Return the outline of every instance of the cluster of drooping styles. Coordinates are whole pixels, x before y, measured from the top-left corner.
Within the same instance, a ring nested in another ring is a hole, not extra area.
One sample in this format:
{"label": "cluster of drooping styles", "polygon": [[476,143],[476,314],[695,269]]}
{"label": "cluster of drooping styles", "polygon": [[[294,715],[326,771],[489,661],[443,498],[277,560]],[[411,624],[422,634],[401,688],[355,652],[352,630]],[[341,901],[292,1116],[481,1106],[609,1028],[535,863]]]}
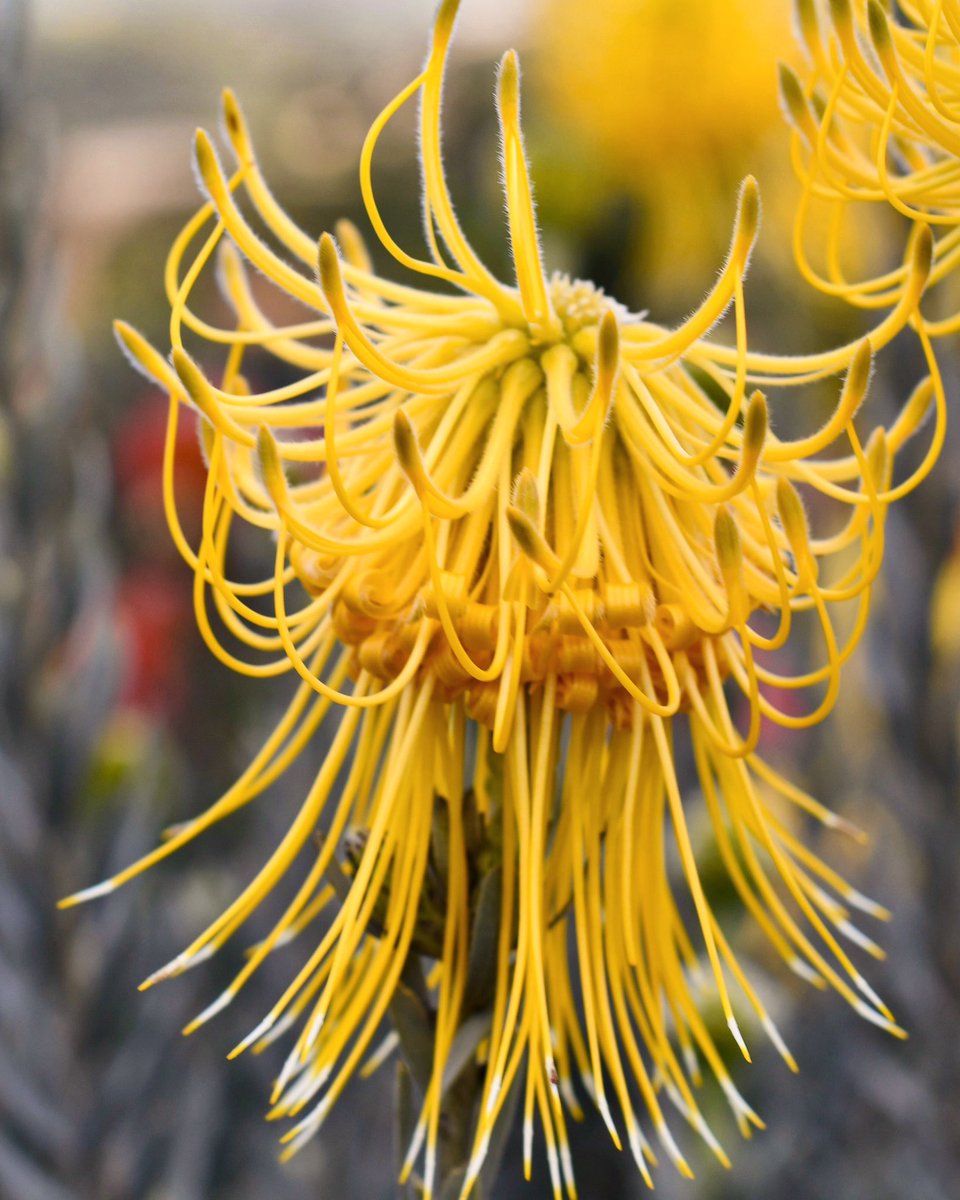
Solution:
{"label": "cluster of drooping styles", "polygon": [[[899,3],[895,10],[877,0],[832,0],[821,7],[816,0],[797,0],[798,24],[808,64],[801,76],[781,66],[781,91],[784,109],[793,127],[793,159],[804,188],[794,230],[794,253],[805,278],[822,290],[863,308],[886,309],[911,285],[902,264],[878,261],[856,233],[866,214],[890,210],[933,231],[933,252],[928,287],[949,279],[960,261],[960,191],[957,180],[960,157],[960,107],[955,96],[960,79],[960,8],[954,0],[919,0]],[[960,301],[947,284],[940,319],[916,320],[924,337],[936,337],[960,330]],[[846,248],[852,244],[864,261],[851,268]]]}
{"label": "cluster of drooping styles", "polygon": [[[835,988],[862,1017],[898,1035],[901,1031],[850,955],[883,953],[853,918],[885,916],[799,839],[797,815],[857,838],[859,831],[768,765],[756,750],[764,722],[802,729],[824,718],[836,701],[842,667],[862,635],[883,553],[886,510],[927,468],[895,483],[896,455],[943,396],[935,363],[890,426],[859,434],[854,421],[868,396],[872,360],[914,317],[931,269],[931,233],[919,226],[909,243],[889,309],[867,339],[813,356],[788,358],[749,350],[743,283],[760,216],[756,183],[748,177],[740,191],[728,257],[702,305],[673,331],[627,312],[588,283],[544,273],[520,122],[518,60],[504,56],[495,85],[514,283],[501,282],[478,260],[454,214],[440,155],[440,93],[457,4],[442,4],[425,68],[376,118],[361,152],[360,187],[377,239],[417,283],[380,278],[352,224],[316,239],[295,226],[268,190],[233,95],[223,101],[230,167],[199,131],[195,162],[208,198],[176,240],[167,262],[171,359],[122,322],[117,332],[131,359],[170,394],[165,494],[172,535],[193,573],[197,624],[217,659],[246,676],[295,675],[296,691],[283,717],[234,787],[131,868],[66,902],[106,894],[266,792],[325,726],[330,740],[323,764],[286,835],[227,909],[148,985],[198,964],[234,937],[290,870],[309,864],[298,890],[231,985],[189,1028],[222,1011],[270,953],[294,939],[310,946],[290,987],[237,1050],[264,1047],[293,1027],[299,1031],[275,1087],[272,1116],[295,1119],[285,1138],[291,1153],[318,1129],[351,1076],[377,1066],[398,1044],[382,1027],[398,1000],[428,1016],[429,1052],[405,1174],[418,1170],[425,1196],[434,1195],[442,1112],[451,1077],[469,1066],[482,1082],[461,1194],[472,1192],[500,1113],[519,1096],[528,1173],[535,1129],[541,1129],[555,1194],[575,1195],[566,1122],[580,1115],[581,1086],[648,1180],[659,1151],[691,1173],[673,1129],[685,1122],[728,1162],[697,1097],[702,1072],[716,1078],[744,1135],[759,1122],[725,1067],[723,1042],[764,1030],[792,1070],[796,1067],[715,910],[699,869],[692,806],[709,829],[713,856],[775,954],[812,985]],[[392,239],[371,187],[374,146],[390,119],[417,97],[427,257],[414,257]],[[178,423],[197,420],[208,468],[201,537],[191,546],[177,517],[173,463]],[[796,410],[811,386],[833,388],[833,411],[798,437],[776,436],[777,405]],[[231,578],[231,542],[238,529],[260,531],[275,560],[265,580]],[[197,279],[214,268],[233,319],[221,328],[190,307]],[[816,634],[820,659],[796,674],[784,673],[777,650]],[[682,721],[699,777],[697,792],[681,791],[673,750]],[[277,325],[268,317],[270,284],[302,308],[302,320]],[[733,320],[729,345],[707,337],[725,313]],[[727,1024],[708,1019],[717,1001]]]}

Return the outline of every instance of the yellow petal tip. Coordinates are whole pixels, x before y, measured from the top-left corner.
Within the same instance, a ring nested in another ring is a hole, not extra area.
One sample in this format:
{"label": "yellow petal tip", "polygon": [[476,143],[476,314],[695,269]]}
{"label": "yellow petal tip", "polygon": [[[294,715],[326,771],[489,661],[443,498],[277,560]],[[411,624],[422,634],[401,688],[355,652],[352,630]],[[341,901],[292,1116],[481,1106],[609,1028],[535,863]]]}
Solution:
{"label": "yellow petal tip", "polygon": [[324,232],[319,239],[318,248],[318,265],[321,286],[327,299],[332,303],[342,295],[343,287],[338,250],[334,239],[330,233]]}

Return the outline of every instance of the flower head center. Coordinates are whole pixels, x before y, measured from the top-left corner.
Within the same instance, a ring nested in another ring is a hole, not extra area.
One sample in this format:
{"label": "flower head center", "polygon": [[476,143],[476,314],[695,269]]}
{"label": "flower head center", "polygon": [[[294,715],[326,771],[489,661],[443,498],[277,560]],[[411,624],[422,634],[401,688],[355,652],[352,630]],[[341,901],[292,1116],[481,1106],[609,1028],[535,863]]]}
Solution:
{"label": "flower head center", "polygon": [[568,274],[557,272],[550,278],[549,293],[554,311],[561,324],[565,337],[571,337],[587,326],[598,325],[605,311],[613,307],[621,315],[621,307],[604,294],[603,290],[588,281],[570,278]]}

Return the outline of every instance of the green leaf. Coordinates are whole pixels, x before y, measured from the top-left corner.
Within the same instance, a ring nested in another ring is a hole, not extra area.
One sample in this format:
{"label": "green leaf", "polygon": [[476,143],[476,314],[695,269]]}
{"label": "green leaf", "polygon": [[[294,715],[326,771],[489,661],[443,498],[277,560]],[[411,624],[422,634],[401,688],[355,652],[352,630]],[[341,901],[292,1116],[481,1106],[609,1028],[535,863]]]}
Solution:
{"label": "green leaf", "polygon": [[434,799],[433,819],[431,825],[431,864],[445,889],[449,875],[449,854],[450,820],[448,803],[445,798],[437,794]]}
{"label": "green leaf", "polygon": [[469,788],[464,794],[463,803],[463,820],[465,845],[468,861],[475,862],[483,849],[485,832],[483,820],[478,811],[476,801],[476,795],[473,788]]}
{"label": "green leaf", "polygon": [[488,1010],[469,1017],[459,1027],[453,1039],[445,1062],[441,1088],[443,1094],[457,1078],[465,1066],[474,1058],[477,1048],[490,1031],[492,1015]]}
{"label": "green leaf", "polygon": [[434,1037],[433,1019],[429,1011],[411,988],[399,982],[390,1003],[390,1015],[400,1040],[401,1049],[415,1081],[424,1092],[429,1084],[433,1069]]}
{"label": "green leaf", "polygon": [[[418,1113],[414,1095],[412,1076],[406,1062],[400,1058],[397,1062],[395,1097],[395,1140],[396,1171],[399,1176],[416,1128]],[[403,1198],[412,1196],[413,1192],[409,1183],[405,1186],[398,1188],[398,1194]]]}
{"label": "green leaf", "polygon": [[485,875],[478,886],[471,936],[467,975],[464,996],[464,1013],[474,1012],[489,1008],[495,991],[502,896],[502,867],[497,866]]}

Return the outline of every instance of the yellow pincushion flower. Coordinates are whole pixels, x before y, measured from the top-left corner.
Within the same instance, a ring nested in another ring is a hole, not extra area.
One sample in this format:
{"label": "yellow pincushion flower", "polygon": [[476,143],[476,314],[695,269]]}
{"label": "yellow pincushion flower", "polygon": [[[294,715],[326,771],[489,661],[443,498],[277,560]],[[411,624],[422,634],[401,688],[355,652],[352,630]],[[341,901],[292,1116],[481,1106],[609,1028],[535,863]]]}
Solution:
{"label": "yellow pincushion flower", "polygon": [[[780,181],[790,183],[770,54],[783,54],[792,42],[789,4],[779,0],[602,0],[535,0],[533,11],[537,29],[528,72],[535,95],[563,140],[551,157],[560,162],[539,186],[542,201],[572,225],[598,219],[611,193],[637,200],[637,220],[643,213],[644,279],[654,278],[660,294],[683,293],[684,285],[712,270],[725,230],[727,195],[748,167],[761,173],[767,209],[788,202]],[[590,188],[569,187],[564,170],[572,150],[578,150],[595,184]],[[545,150],[552,144],[548,128],[542,132]],[[765,251],[777,253],[775,241]],[[688,270],[676,271],[681,259]]]}
{"label": "yellow pincushion flower", "polygon": [[[692,0],[680,9],[665,0],[604,0],[587,8],[570,0],[541,0],[542,31],[536,51],[552,78],[551,99],[584,136],[609,143],[609,152],[628,156],[621,171],[658,170],[664,159],[689,157],[729,143],[760,140],[776,114],[776,80],[769,66],[770,48],[789,38],[789,9],[785,4],[750,4],[745,0]],[[604,76],[611,85],[600,90],[593,85]],[[578,99],[589,94],[589,106]]]}
{"label": "yellow pincushion flower", "polygon": [[[885,308],[895,301],[907,282],[902,266],[882,262],[866,278],[850,277],[844,248],[866,211],[887,206],[909,220],[929,226],[935,235],[930,285],[950,277],[960,259],[960,110],[954,97],[960,74],[960,22],[954,4],[930,0],[899,5],[896,17],[876,0],[832,0],[821,8],[814,0],[797,0],[798,22],[808,57],[808,68],[800,79],[789,68],[781,68],[781,90],[785,109],[795,129],[792,158],[804,185],[794,232],[795,255],[805,277],[823,290],[864,308]],[[930,337],[955,332],[960,326],[956,296],[950,298],[950,315],[924,325]],[[831,217],[826,225],[809,220],[818,204],[827,206]]]}
{"label": "yellow pincushion flower", "polygon": [[[718,919],[699,874],[688,808],[702,803],[728,880],[778,955],[811,983],[835,988],[863,1017],[899,1035],[898,1025],[842,947],[844,938],[881,955],[851,914],[885,915],[800,842],[791,825],[795,809],[853,837],[860,834],[756,754],[763,718],[796,729],[818,722],[835,703],[842,665],[861,636],[882,557],[886,508],[928,470],[892,485],[895,455],[943,394],[935,362],[893,425],[861,441],[853,420],[867,393],[872,358],[912,319],[930,269],[930,234],[912,238],[896,303],[866,341],[795,360],[748,350],[743,281],[760,214],[756,184],[742,184],[728,259],[701,307],[672,332],[627,312],[586,283],[544,274],[520,123],[518,60],[506,54],[496,83],[514,286],[498,281],[477,258],[454,215],[441,161],[439,99],[457,1],[441,5],[426,67],[376,118],[361,153],[361,189],[378,242],[417,277],[453,287],[440,291],[380,279],[352,225],[316,241],[289,220],[267,188],[234,97],[225,95],[225,124],[235,165],[226,173],[205,133],[196,135],[196,164],[209,198],[175,242],[167,267],[172,365],[127,325],[117,324],[123,346],[171,397],[165,494],[173,537],[194,572],[197,623],[215,655],[234,670],[259,678],[295,672],[300,682],[284,716],[235,786],[138,863],[66,903],[107,893],[256,798],[288,769],[326,720],[334,731],[324,762],[285,838],[225,912],[149,984],[198,964],[234,936],[300,858],[316,855],[293,899],[232,984],[189,1028],[220,1012],[272,950],[296,937],[315,942],[294,982],[240,1048],[266,1045],[298,1022],[300,1032],[276,1084],[272,1116],[296,1118],[286,1137],[291,1153],[317,1130],[351,1076],[380,1062],[396,1041],[375,1042],[398,1003],[425,1014],[432,1048],[405,1175],[423,1158],[423,1195],[433,1196],[448,1075],[475,1069],[481,1094],[461,1191],[471,1193],[507,1096],[521,1088],[528,1174],[535,1115],[543,1132],[555,1195],[575,1193],[565,1122],[579,1113],[576,1073],[620,1145],[621,1127],[645,1178],[657,1157],[644,1126],[683,1173],[691,1173],[665,1118],[668,1104],[727,1162],[693,1089],[703,1065],[718,1081],[744,1134],[760,1121],[737,1091],[703,1010],[713,993],[745,1057],[738,1011],[764,1028],[792,1069],[795,1065]],[[371,159],[385,125],[418,96],[427,259],[413,257],[392,240],[371,189]],[[189,546],[176,517],[171,450],[184,409],[198,413],[209,470],[199,546]],[[844,373],[830,417],[810,434],[785,440],[771,430],[766,394]],[[238,525],[258,529],[274,547],[275,571],[263,581],[237,582],[226,573],[230,540]],[[773,654],[800,623],[821,631],[822,663],[796,676],[779,673]],[[195,284],[215,258],[235,324],[214,327],[189,307]],[[703,800],[682,793],[673,758],[678,722],[688,727]],[[303,320],[278,326],[267,316],[259,275],[303,307]],[[296,381],[256,393],[243,372],[260,362],[279,362]],[[724,346],[705,336],[732,305],[735,344]],[[778,707],[772,691],[812,693],[805,706]],[[222,351],[221,365],[202,367],[187,345]],[[731,713],[730,692],[742,691],[748,716],[740,730]],[[811,529],[804,493],[826,526]],[[840,637],[835,614],[852,613]]]}

